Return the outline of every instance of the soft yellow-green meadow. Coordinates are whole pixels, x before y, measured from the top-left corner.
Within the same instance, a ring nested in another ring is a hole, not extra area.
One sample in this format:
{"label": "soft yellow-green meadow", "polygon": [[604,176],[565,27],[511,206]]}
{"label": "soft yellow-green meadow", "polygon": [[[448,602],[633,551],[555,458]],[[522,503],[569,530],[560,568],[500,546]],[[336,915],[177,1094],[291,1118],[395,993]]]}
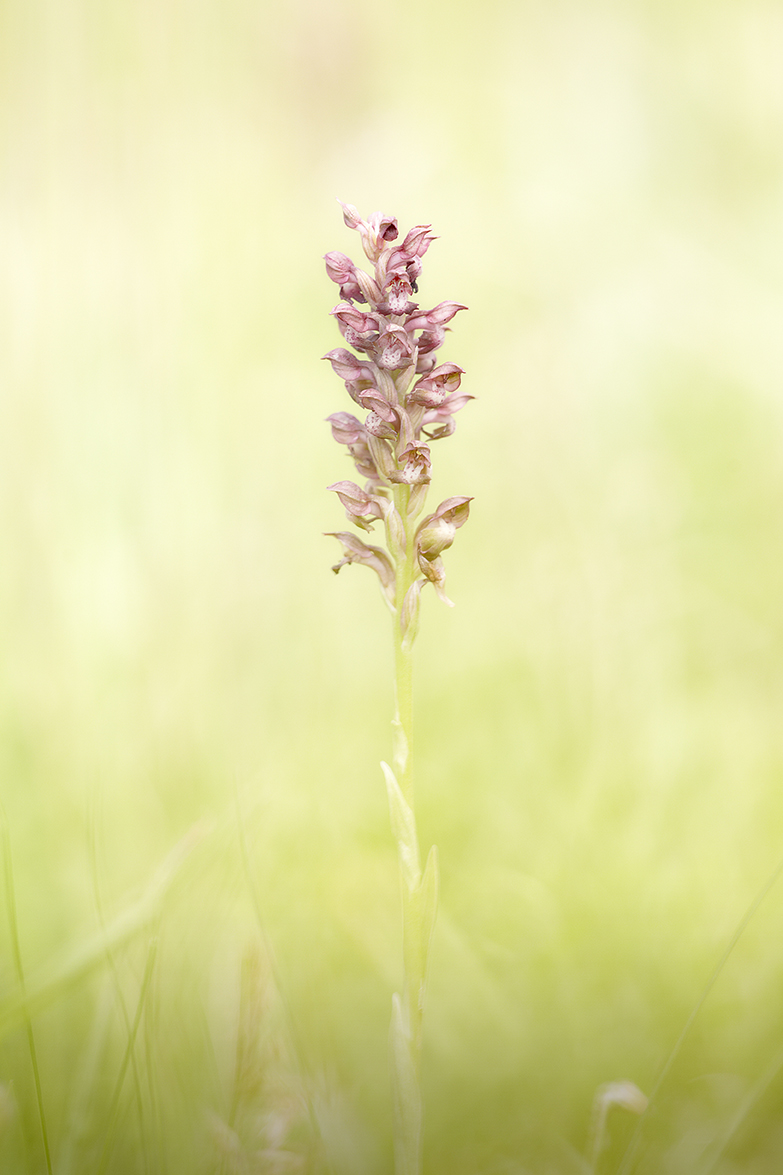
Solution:
{"label": "soft yellow-green meadow", "polygon": [[[390,623],[374,577],[359,566],[331,575],[345,514],[327,485],[355,474],[324,419],[352,405],[322,354],[342,344],[329,311],[340,297],[321,260],[330,249],[360,256],[335,198],[434,228],[418,298],[465,303],[440,356],[465,368],[462,390],[476,397],[433,458],[433,501],[470,494],[472,516],[445,557],[452,611],[425,590],[416,656],[417,804],[422,841],[440,846],[441,893],[424,1024],[425,1175],[776,1175],[783,1167],[783,882],[774,884],[736,937],[783,856],[783,10],[774,0],[466,0],[466,4],[311,0],[4,0],[0,13],[0,781],[4,867],[0,908],[0,1172],[4,1175],[390,1175],[393,1154],[387,1045],[391,992],[401,984],[399,889],[380,759],[389,759],[392,701]],[[596,1164],[590,1154],[591,1104],[602,1084],[624,1081],[655,1097],[644,1118],[614,1106]]]}

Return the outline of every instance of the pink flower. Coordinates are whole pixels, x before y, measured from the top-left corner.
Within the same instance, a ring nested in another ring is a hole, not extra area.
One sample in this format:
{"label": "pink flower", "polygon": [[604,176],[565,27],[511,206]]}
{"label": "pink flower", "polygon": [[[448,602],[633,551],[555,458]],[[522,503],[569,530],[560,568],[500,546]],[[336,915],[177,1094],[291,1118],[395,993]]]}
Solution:
{"label": "pink flower", "polygon": [[388,306],[388,312],[394,315],[400,315],[415,307],[410,301],[410,296],[412,292],[412,282],[405,276],[396,273],[388,280],[385,291],[388,300],[383,305]]}
{"label": "pink flower", "polygon": [[[440,326],[434,326],[431,330],[422,332],[418,340],[418,350],[419,356],[425,356],[429,353],[435,351],[441,347],[445,339],[445,329]],[[432,364],[428,364],[423,370],[428,370]],[[422,371],[421,367],[416,370]]]}
{"label": "pink flower", "polygon": [[[422,422],[422,432],[430,441],[452,435],[456,427],[456,423],[453,419],[453,414],[475,397],[462,393],[457,395],[450,395],[437,406],[429,408],[425,413]],[[428,432],[423,425],[438,425],[432,431]]]}
{"label": "pink flower", "polygon": [[354,381],[365,379],[372,381],[373,371],[369,366],[361,363],[357,358],[344,348],[337,348],[327,353],[321,358],[329,360],[336,374],[346,381]]}
{"label": "pink flower", "polygon": [[417,226],[411,229],[406,235],[401,247],[401,251],[409,256],[419,258],[425,254],[430,244],[437,239],[430,231],[431,227],[429,224],[425,226]]}
{"label": "pink flower", "polygon": [[365,297],[358,283],[354,264],[345,254],[338,252],[331,252],[326,254],[324,258],[328,276],[340,286],[340,294],[342,298],[364,301]]}
{"label": "pink flower", "polygon": [[358,563],[371,567],[378,575],[387,597],[393,604],[394,598],[395,574],[392,562],[388,554],[381,548],[367,545],[351,532],[329,532],[329,537],[336,537],[343,547],[344,556],[332,569],[336,574],[343,566],[353,563]]}
{"label": "pink flower", "polygon": [[436,367],[423,378],[417,381],[407,398],[408,404],[415,404],[430,408],[437,407],[443,402],[445,398],[459,387],[464,369],[453,363],[448,363]]}
{"label": "pink flower", "polygon": [[360,335],[378,331],[379,327],[378,315],[360,311],[349,302],[342,302],[335,307],[330,312],[346,330],[350,330],[356,334]]}
{"label": "pink flower", "polygon": [[350,413],[339,412],[331,415],[327,419],[331,425],[333,438],[339,443],[348,445],[357,444],[364,436],[364,427],[358,419]]}
{"label": "pink flower", "polygon": [[338,201],[343,209],[344,221],[348,227],[359,231],[365,253],[371,261],[375,261],[386,243],[394,241],[398,235],[398,231],[396,218],[386,216],[379,212],[373,213],[366,221],[361,218],[354,206]]}
{"label": "pink flower", "polygon": [[347,445],[350,454],[354,462],[357,472],[371,483],[377,483],[381,480],[369,447],[367,428],[355,417],[349,413],[341,412],[333,414],[327,419],[331,426],[334,439],[339,443]]}
{"label": "pink flower", "polygon": [[370,434],[378,438],[387,439],[396,439],[398,435],[398,429],[393,423],[389,422],[375,411],[370,411],[365,420],[365,427]]}
{"label": "pink flower", "polygon": [[429,448],[425,445],[418,445],[414,444],[407,447],[400,455],[399,459],[402,467],[388,477],[390,481],[400,484],[414,485],[425,484],[430,481],[429,473],[431,464]]}
{"label": "pink flower", "polygon": [[359,401],[365,409],[373,411],[385,421],[391,423],[396,420],[398,415],[397,411],[377,388],[370,388],[359,393]]}
{"label": "pink flower", "polygon": [[349,481],[342,481],[326,487],[328,490],[336,492],[346,511],[346,516],[366,530],[370,530],[370,525],[363,520],[367,518],[379,519],[383,517],[383,512],[377,500],[354,483]]}
{"label": "pink flower", "polygon": [[391,370],[398,369],[406,365],[412,355],[414,345],[405,328],[392,324],[383,326],[374,349],[378,366],[384,369]]}
{"label": "pink flower", "polygon": [[461,309],[468,309],[464,305],[453,302],[442,302],[429,311],[415,313],[406,322],[407,331],[424,330],[430,331],[434,328],[442,327],[452,319]]}

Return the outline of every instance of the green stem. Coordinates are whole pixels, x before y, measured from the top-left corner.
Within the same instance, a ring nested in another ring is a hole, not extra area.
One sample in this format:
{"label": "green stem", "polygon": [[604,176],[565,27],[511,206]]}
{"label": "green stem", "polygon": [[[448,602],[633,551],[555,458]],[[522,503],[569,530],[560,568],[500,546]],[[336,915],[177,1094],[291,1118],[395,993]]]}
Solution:
{"label": "green stem", "polygon": [[422,1175],[422,1102],[420,1080],[422,1025],[427,958],[437,902],[437,861],[433,848],[422,876],[414,807],[413,742],[412,641],[405,640],[400,620],[405,598],[417,577],[415,519],[408,519],[409,486],[394,486],[395,506],[405,526],[405,550],[397,557],[394,621],[395,716],[393,721],[394,771],[398,792],[392,787],[390,793],[393,826],[398,843],[402,902],[404,985],[402,999],[395,997],[391,1030],[391,1042],[395,1121],[395,1175]]}
{"label": "green stem", "polygon": [[415,560],[414,526],[406,518],[407,502],[409,494],[408,487],[399,487],[395,494],[397,509],[404,521],[406,532],[406,547],[404,559],[398,560],[396,571],[395,613],[393,617],[394,664],[395,678],[395,714],[393,722],[393,735],[394,767],[398,782],[407,803],[413,809],[413,663],[411,642],[404,642],[400,619],[402,614],[403,602],[416,577]]}

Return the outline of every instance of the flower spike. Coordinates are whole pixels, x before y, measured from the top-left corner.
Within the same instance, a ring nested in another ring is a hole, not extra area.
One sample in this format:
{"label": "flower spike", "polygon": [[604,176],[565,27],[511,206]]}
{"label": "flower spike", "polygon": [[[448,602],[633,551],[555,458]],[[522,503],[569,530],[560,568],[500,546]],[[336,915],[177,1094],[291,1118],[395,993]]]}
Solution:
{"label": "flower spike", "polygon": [[[395,218],[377,211],[364,219],[354,206],[340,201],[346,227],[358,232],[369,267],[360,269],[349,256],[337,250],[324,254],[328,277],[340,287],[340,301],[331,311],[345,343],[325,355],[355,404],[364,410],[364,418],[342,411],[328,417],[335,441],[346,446],[365,487],[344,479],[328,487],[339,496],[350,522],[364,532],[381,521],[386,529],[387,551],[367,547],[357,538],[337,568],[354,561],[374,566],[402,624],[402,599],[407,599],[404,625],[410,642],[413,632],[407,616],[422,587],[430,581],[444,601],[442,552],[449,548],[468,515],[470,497],[447,498],[435,512],[421,519],[431,478],[431,442],[449,437],[455,429],[454,415],[473,398],[460,390],[464,369],[454,362],[439,362],[438,351],[445,341],[448,325],[465,306],[457,301],[441,301],[429,310],[415,302],[425,254],[436,239],[429,225],[417,225],[401,235]],[[345,547],[345,533],[337,536]]]}

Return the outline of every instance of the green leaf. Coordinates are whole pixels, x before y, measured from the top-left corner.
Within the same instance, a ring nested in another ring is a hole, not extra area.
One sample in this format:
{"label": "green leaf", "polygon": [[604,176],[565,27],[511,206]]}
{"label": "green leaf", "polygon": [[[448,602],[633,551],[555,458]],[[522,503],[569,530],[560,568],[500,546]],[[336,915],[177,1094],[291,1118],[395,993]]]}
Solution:
{"label": "green leaf", "polygon": [[384,773],[388,791],[392,831],[397,843],[401,873],[407,889],[411,893],[418,889],[421,879],[417,836],[414,814],[404,797],[392,769],[385,762],[381,762],[381,767]]}

